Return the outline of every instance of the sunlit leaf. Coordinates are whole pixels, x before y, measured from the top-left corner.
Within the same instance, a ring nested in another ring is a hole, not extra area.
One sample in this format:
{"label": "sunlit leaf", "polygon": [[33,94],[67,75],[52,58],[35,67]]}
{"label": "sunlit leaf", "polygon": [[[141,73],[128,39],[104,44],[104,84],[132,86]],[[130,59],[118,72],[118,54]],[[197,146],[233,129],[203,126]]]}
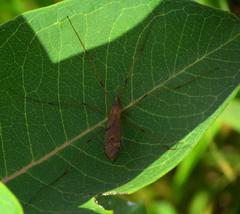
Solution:
{"label": "sunlit leaf", "polygon": [[4,184],[0,183],[0,213],[9,214],[23,214],[23,210],[17,199],[15,197],[7,188]]}

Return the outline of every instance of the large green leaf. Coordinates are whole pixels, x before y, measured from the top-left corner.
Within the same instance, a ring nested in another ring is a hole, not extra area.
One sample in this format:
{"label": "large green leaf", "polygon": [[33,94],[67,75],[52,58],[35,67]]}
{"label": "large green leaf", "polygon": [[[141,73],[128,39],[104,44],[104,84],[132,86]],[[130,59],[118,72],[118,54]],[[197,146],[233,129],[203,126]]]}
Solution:
{"label": "large green leaf", "polygon": [[[0,63],[1,67],[0,90],[0,174],[2,179],[18,197],[24,206],[27,213],[43,213],[68,211],[72,213],[88,213],[77,207],[89,200],[93,196],[103,193],[132,192],[154,181],[178,164],[191,150],[209,125],[229,102],[232,93],[240,81],[240,20],[228,13],[198,5],[190,1],[134,1],[120,1],[70,0],[50,7],[24,14],[0,27]],[[108,112],[116,95],[120,96],[123,108],[123,137],[122,148],[117,159],[113,162],[109,161],[103,151],[104,131],[103,127],[107,119],[107,114],[101,112]],[[88,51],[85,53],[67,17],[68,16]],[[106,89],[105,93],[98,80],[102,81]],[[84,108],[82,102],[89,104]],[[128,81],[125,88],[126,77]]]}

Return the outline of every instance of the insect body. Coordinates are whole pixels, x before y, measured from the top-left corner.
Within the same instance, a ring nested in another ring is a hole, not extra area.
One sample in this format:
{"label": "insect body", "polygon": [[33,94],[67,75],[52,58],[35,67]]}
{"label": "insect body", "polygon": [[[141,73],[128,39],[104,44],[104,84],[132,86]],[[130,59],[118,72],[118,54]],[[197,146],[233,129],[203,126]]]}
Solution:
{"label": "insect body", "polygon": [[[121,109],[120,100],[119,96],[117,96],[109,114],[106,129],[104,144],[104,149],[105,153],[110,160],[115,160],[120,149],[121,143]],[[82,41],[69,17],[67,15],[67,18],[74,31],[85,53],[86,53],[86,49]],[[94,69],[96,68],[93,64],[92,60],[88,57],[88,62],[92,64],[92,67],[97,78],[101,86],[104,90],[105,94],[105,90],[102,82],[97,74],[97,71]]]}
{"label": "insect body", "polygon": [[110,160],[115,160],[120,149],[121,143],[121,109],[120,100],[119,96],[117,96],[109,114],[109,118],[107,123],[105,136],[104,149],[105,152],[107,156]]}

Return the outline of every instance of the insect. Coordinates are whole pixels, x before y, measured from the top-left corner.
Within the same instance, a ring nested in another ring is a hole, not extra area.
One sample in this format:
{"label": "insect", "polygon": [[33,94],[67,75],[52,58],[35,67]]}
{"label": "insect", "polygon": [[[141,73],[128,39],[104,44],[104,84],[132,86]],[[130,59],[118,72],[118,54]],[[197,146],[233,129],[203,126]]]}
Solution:
{"label": "insect", "polygon": [[[116,96],[115,100],[112,106],[108,116],[108,119],[105,131],[104,146],[104,151],[107,157],[112,161],[116,159],[121,147],[121,110],[120,97]],[[86,51],[86,49],[83,43],[74,26],[69,17],[67,15],[67,18],[75,33],[84,51]],[[95,72],[97,78],[102,88],[104,88],[104,86],[102,82],[97,74],[97,72]],[[89,57],[88,60],[91,63],[93,63]]]}
{"label": "insect", "polygon": [[[112,161],[116,159],[120,150],[121,146],[121,135],[122,137],[121,130],[121,108],[120,97],[119,95],[115,97],[115,100],[113,104],[109,113],[108,118],[107,124],[105,129],[104,148],[105,153],[108,158]],[[104,85],[99,76],[97,71],[95,69],[96,67],[93,62],[91,58],[87,56],[87,51],[82,40],[81,39],[79,35],[70,18],[67,15],[67,18],[70,24],[84,51],[88,61],[91,65],[95,75],[100,85],[103,89],[105,94],[108,95],[108,91],[105,91]],[[129,71],[124,81],[124,85],[123,88],[125,89],[127,85],[130,74]],[[139,102],[148,96],[147,94],[146,94],[139,98],[138,102]],[[141,127],[137,127],[142,131],[144,131]],[[143,47],[139,50],[143,52]],[[177,88],[182,86],[182,85],[175,87]],[[137,57],[134,61],[136,62]]]}
{"label": "insect", "polygon": [[112,160],[116,159],[117,156],[121,146],[121,107],[120,100],[119,96],[117,96],[113,105],[110,112],[106,128],[105,139],[104,145],[104,149],[105,153],[110,160]]}

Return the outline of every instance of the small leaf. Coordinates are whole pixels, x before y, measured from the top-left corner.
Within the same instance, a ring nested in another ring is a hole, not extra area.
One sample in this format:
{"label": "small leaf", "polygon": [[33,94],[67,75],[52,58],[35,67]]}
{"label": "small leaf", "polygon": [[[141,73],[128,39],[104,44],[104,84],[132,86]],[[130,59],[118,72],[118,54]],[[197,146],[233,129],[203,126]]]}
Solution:
{"label": "small leaf", "polygon": [[86,211],[90,212],[93,211],[91,212],[102,214],[113,214],[113,211],[104,209],[101,205],[98,204],[95,198],[93,198],[91,199],[82,205],[81,204],[80,208],[84,208],[86,213],[88,212]]}
{"label": "small leaf", "polygon": [[0,213],[9,214],[23,214],[23,210],[17,199],[15,197],[7,188],[4,184],[0,183]]}

